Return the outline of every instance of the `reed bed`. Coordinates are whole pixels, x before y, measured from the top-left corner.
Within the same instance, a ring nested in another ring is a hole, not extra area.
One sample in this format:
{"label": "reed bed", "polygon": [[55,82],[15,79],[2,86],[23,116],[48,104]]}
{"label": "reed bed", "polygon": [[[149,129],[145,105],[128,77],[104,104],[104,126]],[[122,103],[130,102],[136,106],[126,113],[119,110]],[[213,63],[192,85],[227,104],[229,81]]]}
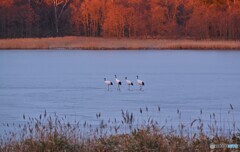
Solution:
{"label": "reed bed", "polygon": [[[228,148],[211,149],[209,144],[240,144],[240,131],[234,119],[234,107],[230,104],[228,114],[232,119],[231,124],[228,124],[229,128],[227,130],[217,123],[216,114],[214,113],[210,114],[209,120],[207,124],[202,120],[203,111],[199,110],[199,117],[198,117],[188,124],[184,124],[181,120],[181,110],[177,109],[176,114],[179,119],[178,127],[168,126],[167,122],[163,123],[159,122],[156,118],[149,117],[148,113],[151,109],[147,107],[139,109],[139,115],[142,117],[137,117],[132,113],[122,110],[120,120],[113,119],[105,120],[101,119],[101,113],[96,113],[96,118],[100,124],[96,125],[92,125],[86,122],[82,123],[76,121],[72,122],[69,122],[66,116],[61,117],[56,114],[48,114],[46,111],[37,118],[27,117],[23,115],[24,124],[15,126],[15,125],[4,124],[4,127],[9,128],[1,138],[0,143],[0,151],[3,152],[59,152],[93,152],[97,151],[101,152],[124,151],[151,151],[176,152],[180,151],[185,152],[225,151],[236,151],[240,149],[226,149]],[[161,107],[157,106],[154,110],[156,114],[161,114]]]}
{"label": "reed bed", "polygon": [[90,37],[79,37],[67,36],[69,37],[45,38],[33,38],[11,39],[4,39],[0,40],[0,49],[25,49],[29,50],[36,49],[68,49],[73,50],[71,49],[86,50],[169,50],[167,49],[176,50],[184,49],[189,50],[240,50],[240,41],[216,40],[202,40],[180,39],[130,39],[125,38],[119,39],[114,38]]}

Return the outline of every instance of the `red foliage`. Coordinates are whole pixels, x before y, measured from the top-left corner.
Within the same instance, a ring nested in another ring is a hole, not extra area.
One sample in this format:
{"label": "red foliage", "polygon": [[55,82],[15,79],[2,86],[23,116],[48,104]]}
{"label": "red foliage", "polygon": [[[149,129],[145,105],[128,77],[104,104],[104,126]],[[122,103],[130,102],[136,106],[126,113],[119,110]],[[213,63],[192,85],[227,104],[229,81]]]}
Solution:
{"label": "red foliage", "polygon": [[120,37],[126,37],[143,38],[147,37],[158,38],[174,38],[178,37],[182,38],[205,39],[240,39],[240,0],[157,0],[53,0],[30,0],[26,1],[18,0],[1,0],[0,7],[0,37],[38,37],[60,35],[72,35],[95,36]]}

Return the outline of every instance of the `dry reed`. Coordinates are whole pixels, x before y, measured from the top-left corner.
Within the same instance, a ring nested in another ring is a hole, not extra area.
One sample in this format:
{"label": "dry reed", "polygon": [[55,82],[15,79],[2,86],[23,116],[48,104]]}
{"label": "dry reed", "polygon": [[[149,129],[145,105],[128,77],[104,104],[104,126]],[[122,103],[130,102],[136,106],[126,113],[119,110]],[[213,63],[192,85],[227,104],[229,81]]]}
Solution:
{"label": "dry reed", "polygon": [[[188,124],[184,124],[181,119],[181,110],[177,109],[179,124],[177,128],[167,126],[167,121],[163,124],[157,120],[150,117],[146,119],[139,118],[132,113],[122,110],[122,120],[110,120],[106,121],[101,118],[101,113],[96,113],[96,119],[99,120],[99,125],[94,127],[85,121],[82,125],[80,122],[68,122],[66,117],[60,117],[56,114],[50,116],[46,111],[37,118],[26,117],[24,114],[23,118],[26,123],[22,125],[19,125],[17,131],[8,131],[0,141],[0,152],[7,152],[27,151],[36,152],[48,151],[55,152],[70,152],[85,151],[92,152],[97,151],[101,152],[116,151],[157,151],[170,152],[181,151],[192,152],[196,151],[205,152],[211,150],[209,146],[211,143],[220,144],[240,144],[240,139],[239,128],[237,128],[234,119],[232,126],[227,130],[218,125],[215,113],[210,114],[210,123],[207,124],[201,119],[203,112],[201,108],[200,112],[200,116]],[[140,108],[139,115],[147,116],[149,112],[155,110],[156,115],[161,116],[161,107],[159,106],[154,109],[146,107],[144,108]],[[234,117],[234,107],[230,104],[228,115]],[[230,151],[234,149],[214,149],[217,151]],[[5,124],[5,126],[13,130],[9,124]]]}
{"label": "dry reed", "polygon": [[68,37],[46,38],[35,38],[13,39],[4,39],[0,40],[0,49],[29,49],[27,50],[36,49],[68,49],[91,50],[165,50],[170,49],[177,50],[181,49],[194,50],[216,50],[214,49],[223,50],[240,50],[240,41],[214,40],[191,40],[185,39],[181,40],[175,39],[130,39],[124,38],[120,39],[112,38],[108,38],[86,37],[76,37],[70,36]]}

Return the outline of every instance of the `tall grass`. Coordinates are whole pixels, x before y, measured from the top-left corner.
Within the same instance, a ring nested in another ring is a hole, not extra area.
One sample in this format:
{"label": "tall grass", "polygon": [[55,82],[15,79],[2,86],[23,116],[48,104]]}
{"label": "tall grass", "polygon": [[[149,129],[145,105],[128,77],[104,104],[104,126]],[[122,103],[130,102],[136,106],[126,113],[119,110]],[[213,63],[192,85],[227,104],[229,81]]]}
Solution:
{"label": "tall grass", "polygon": [[94,50],[153,50],[176,49],[193,49],[202,50],[214,49],[227,50],[229,49],[240,50],[240,41],[208,40],[191,40],[185,39],[181,40],[175,39],[130,39],[122,38],[124,39],[108,38],[84,37],[59,37],[57,38],[35,38],[13,39],[4,39],[0,40],[0,49],[71,49]]}
{"label": "tall grass", "polygon": [[[210,114],[210,119],[207,125],[202,119],[203,112],[201,109],[198,117],[188,124],[184,124],[182,120],[181,110],[177,108],[176,112],[179,121],[177,127],[167,125],[167,119],[165,123],[159,122],[158,118],[149,117],[149,113],[151,109],[147,107],[138,109],[141,117],[137,117],[132,113],[122,110],[122,116],[120,120],[115,119],[103,120],[101,117],[101,113],[96,113],[96,118],[99,122],[99,125],[92,125],[86,122],[82,123],[76,121],[72,122],[67,121],[67,116],[60,117],[56,114],[50,115],[46,111],[37,118],[26,117],[24,114],[22,119],[26,122],[22,125],[18,125],[16,129],[13,129],[15,125],[3,124],[9,131],[0,139],[0,152],[16,152],[21,151],[41,152],[46,151],[61,152],[69,151],[73,152],[80,151],[148,151],[161,151],[166,152],[185,151],[189,152],[198,151],[206,152],[211,150],[209,146],[212,143],[218,144],[222,143],[227,144],[240,144],[240,130],[237,128],[234,116],[234,107],[230,105],[228,113],[229,119],[233,119],[232,124],[226,124],[230,127],[227,129],[218,124],[215,113]],[[157,115],[161,116],[161,107],[157,106],[154,110]],[[232,149],[228,149],[217,149],[217,151],[229,151]]]}

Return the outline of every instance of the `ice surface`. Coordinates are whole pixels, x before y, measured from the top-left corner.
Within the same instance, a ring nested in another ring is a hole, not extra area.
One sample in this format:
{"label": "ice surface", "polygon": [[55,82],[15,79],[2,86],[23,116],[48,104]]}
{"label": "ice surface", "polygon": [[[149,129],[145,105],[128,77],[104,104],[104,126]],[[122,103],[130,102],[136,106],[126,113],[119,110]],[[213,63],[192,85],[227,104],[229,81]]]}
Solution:
{"label": "ice surface", "polygon": [[[58,51],[0,51],[0,126],[4,123],[21,123],[23,113],[27,116],[35,117],[42,113],[46,109],[48,113],[52,113],[56,112],[60,115],[65,115],[72,120],[88,121],[94,123],[96,120],[96,113],[100,112],[103,119],[114,118],[121,119],[121,109],[130,111],[138,116],[140,106],[144,109],[147,105],[150,111],[148,116],[160,118],[163,122],[167,118],[171,118],[174,124],[178,123],[177,112],[178,108],[181,112],[183,121],[188,123],[195,118],[199,117],[201,108],[203,111],[203,118],[205,121],[209,120],[209,114],[215,112],[217,116],[221,115],[222,122],[229,119],[227,113],[230,108],[230,103],[234,106],[235,119],[239,124],[240,118],[236,116],[240,114],[240,52],[234,51],[68,51]],[[110,87],[109,92],[103,81],[104,77],[113,82],[115,73],[122,82],[121,91],[117,91],[116,85]],[[144,91],[139,91],[136,85],[136,74],[145,82]],[[124,80],[126,76],[131,80],[135,82],[130,92]],[[158,104],[161,108],[161,114],[156,113]]]}

